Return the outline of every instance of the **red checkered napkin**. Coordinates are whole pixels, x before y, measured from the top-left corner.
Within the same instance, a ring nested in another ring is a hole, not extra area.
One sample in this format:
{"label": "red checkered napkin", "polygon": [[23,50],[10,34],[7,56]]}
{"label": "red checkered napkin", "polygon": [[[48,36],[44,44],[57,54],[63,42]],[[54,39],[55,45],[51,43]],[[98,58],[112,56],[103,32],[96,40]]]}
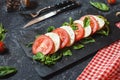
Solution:
{"label": "red checkered napkin", "polygon": [[117,41],[110,45],[98,51],[97,53],[90,62],[80,75],[77,77],[77,80],[120,80],[120,40]]}

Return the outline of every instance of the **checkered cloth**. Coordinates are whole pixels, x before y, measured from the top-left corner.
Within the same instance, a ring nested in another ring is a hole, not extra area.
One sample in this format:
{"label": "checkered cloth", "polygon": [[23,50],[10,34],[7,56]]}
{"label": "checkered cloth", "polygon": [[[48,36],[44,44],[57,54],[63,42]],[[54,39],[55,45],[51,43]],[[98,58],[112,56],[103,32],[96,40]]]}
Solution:
{"label": "checkered cloth", "polygon": [[90,62],[84,70],[77,78],[77,80],[120,80],[120,40],[117,41],[110,45],[98,51],[97,53]]}

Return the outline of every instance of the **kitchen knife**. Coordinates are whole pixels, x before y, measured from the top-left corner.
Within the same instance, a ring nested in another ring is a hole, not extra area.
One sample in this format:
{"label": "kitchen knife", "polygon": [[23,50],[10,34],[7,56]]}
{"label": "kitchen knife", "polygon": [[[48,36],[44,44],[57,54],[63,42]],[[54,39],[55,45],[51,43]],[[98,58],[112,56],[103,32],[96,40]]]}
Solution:
{"label": "kitchen knife", "polygon": [[23,28],[25,28],[39,22],[51,17],[55,15],[68,9],[70,10],[71,9],[79,6],[80,4],[76,2],[77,3],[73,3],[62,8],[48,13],[40,17],[34,19],[28,22]]}

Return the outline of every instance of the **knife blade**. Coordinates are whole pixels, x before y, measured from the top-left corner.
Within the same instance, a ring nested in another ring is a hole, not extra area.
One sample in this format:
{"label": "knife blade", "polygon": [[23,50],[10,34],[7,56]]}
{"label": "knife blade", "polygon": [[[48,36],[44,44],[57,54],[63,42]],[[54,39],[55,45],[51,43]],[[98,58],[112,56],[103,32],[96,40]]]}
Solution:
{"label": "knife blade", "polygon": [[51,17],[61,12],[67,10],[65,9],[69,9],[74,8],[79,6],[79,3],[74,3],[70,5],[68,5],[62,8],[48,13],[40,17],[34,19],[28,22],[23,28],[25,28],[39,22]]}
{"label": "knife blade", "polygon": [[57,14],[57,11],[52,11],[54,12],[51,12],[40,17],[34,19],[27,23],[23,28],[25,28],[39,22],[51,17]]}

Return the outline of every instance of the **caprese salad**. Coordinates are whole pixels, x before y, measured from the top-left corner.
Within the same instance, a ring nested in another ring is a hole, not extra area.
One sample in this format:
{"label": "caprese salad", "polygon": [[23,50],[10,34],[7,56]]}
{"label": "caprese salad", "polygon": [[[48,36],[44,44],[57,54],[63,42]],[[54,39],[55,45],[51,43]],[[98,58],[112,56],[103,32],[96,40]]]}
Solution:
{"label": "caprese salad", "polygon": [[[86,15],[77,20],[75,20],[62,26],[58,28],[56,28],[50,32],[48,32],[37,37],[33,43],[32,48],[32,53],[35,55],[37,55],[37,53],[42,53],[40,56],[40,54],[36,57],[39,58],[42,54],[42,58],[48,55],[52,55],[56,53],[57,51],[66,47],[70,47],[71,46],[76,42],[80,41],[80,40],[88,37],[94,34],[102,29],[103,29],[106,24],[106,19],[104,17],[96,15]],[[43,60],[45,60],[44,58]],[[47,58],[48,60],[48,57]]]}
{"label": "caprese salad", "polygon": [[[73,50],[74,49],[79,49],[84,48],[84,45],[93,42],[95,42],[95,39],[92,38],[91,35],[99,33],[100,34],[107,36],[109,33],[109,29],[108,25],[109,23],[106,18],[102,17],[104,16],[92,15],[86,15],[77,20],[73,20],[72,18],[69,18],[69,22],[64,22],[61,27],[57,28],[56,28],[53,26],[51,26],[48,28],[46,33],[38,36],[37,37],[34,42],[32,42],[32,46],[33,60],[40,62],[48,66],[51,65],[55,64],[56,62],[64,56],[70,56],[72,55],[71,46]],[[31,43],[29,44],[30,46],[31,44]],[[106,26],[107,24],[107,28]]]}

